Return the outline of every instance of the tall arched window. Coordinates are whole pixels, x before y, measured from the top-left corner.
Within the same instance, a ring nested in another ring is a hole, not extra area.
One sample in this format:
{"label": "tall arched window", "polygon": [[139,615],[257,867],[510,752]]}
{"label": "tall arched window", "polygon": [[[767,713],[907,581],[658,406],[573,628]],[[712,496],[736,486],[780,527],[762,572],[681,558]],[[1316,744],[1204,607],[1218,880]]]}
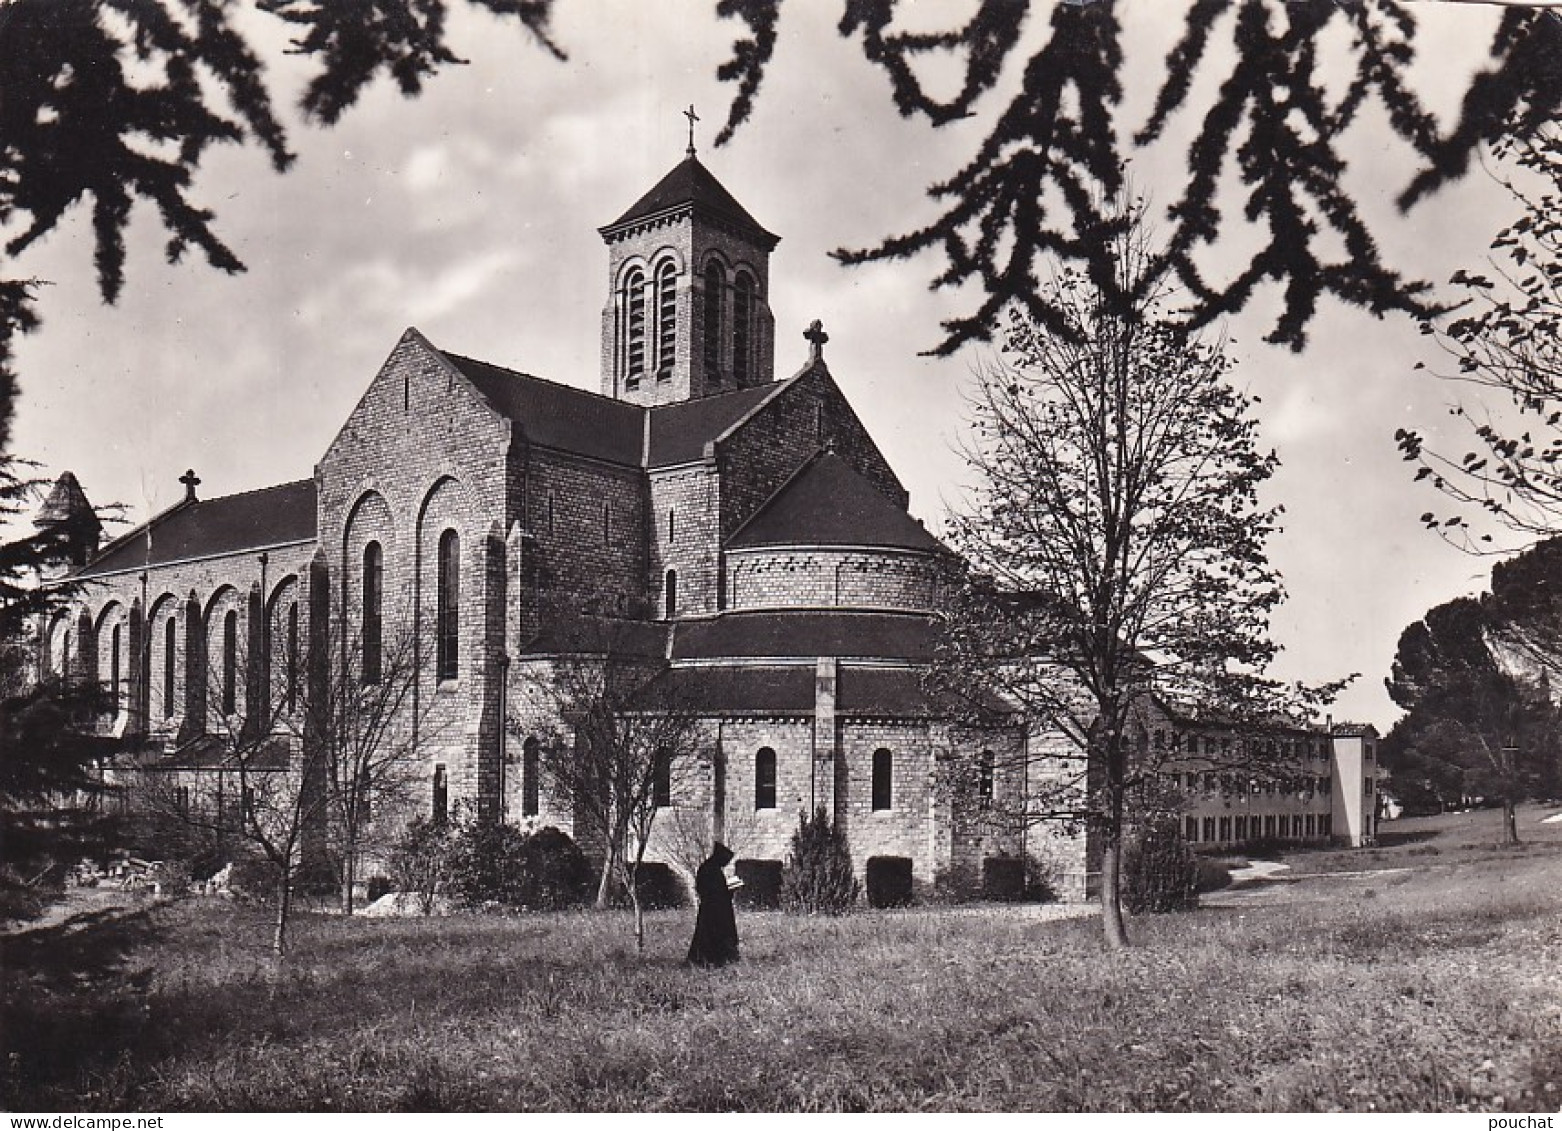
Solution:
{"label": "tall arched window", "polygon": [[706,265],[704,280],[703,343],[704,366],[708,381],[720,381],[721,344],[723,339],[722,309],[726,284],[725,272],[719,262],[712,261]]}
{"label": "tall arched window", "polygon": [[522,771],[522,816],[536,816],[540,811],[540,743],[536,737],[528,737],[523,744]]}
{"label": "tall arched window", "polygon": [[73,643],[72,635],[67,629],[62,635],[62,648],[60,660],[60,669],[59,673],[62,679],[68,682],[71,677],[71,670]]}
{"label": "tall arched window", "polygon": [[363,553],[361,646],[362,650],[362,681],[364,685],[378,684],[382,674],[383,550],[377,541],[371,541],[366,546]]}
{"label": "tall arched window", "polygon": [[121,681],[121,627],[118,623],[111,628],[111,674],[110,685],[114,703],[117,709],[120,701]]}
{"label": "tall arched window", "polygon": [[440,537],[437,560],[436,671],[438,680],[452,680],[459,677],[459,635],[460,587],[459,538],[455,530],[446,530]]}
{"label": "tall arched window", "polygon": [[652,786],[652,805],[658,808],[666,808],[671,806],[671,758],[665,750],[658,749],[654,754]]}
{"label": "tall arched window", "polygon": [[287,617],[285,670],[286,690],[286,704],[288,712],[292,713],[296,710],[299,681],[299,620],[297,602],[289,604]]}
{"label": "tall arched window", "polygon": [[776,808],[776,775],[777,767],[775,750],[767,746],[759,749],[755,759],[755,795],[754,806],[756,810],[772,809]]}
{"label": "tall arched window", "polygon": [[436,824],[442,825],[447,822],[449,813],[448,779],[445,765],[437,764],[434,769],[432,792],[432,818]]}
{"label": "tall arched window", "polygon": [[733,373],[738,382],[742,383],[750,378],[752,341],[752,322],[754,288],[752,279],[746,274],[736,276],[733,306]]}
{"label": "tall arched window", "polygon": [[892,808],[893,796],[893,754],[888,748],[879,748],[874,753],[872,763],[871,807],[876,811],[888,810]]}
{"label": "tall arched window", "polygon": [[222,652],[222,680],[221,713],[226,716],[234,714],[236,706],[237,662],[237,611],[229,609],[224,618]]}
{"label": "tall arched window", "polygon": [[677,616],[677,575],[676,570],[668,570],[665,579],[665,617],[670,620]]}
{"label": "tall arched window", "polygon": [[172,717],[175,713],[176,673],[177,629],[176,618],[171,613],[165,623],[163,690],[163,713],[165,718]]}
{"label": "tall arched window", "polygon": [[646,369],[647,357],[645,276],[640,270],[634,270],[626,277],[624,286],[625,351],[626,384],[631,387],[636,386]]}
{"label": "tall arched window", "polygon": [[663,263],[657,270],[656,283],[657,307],[657,376],[664,378],[670,376],[675,362],[677,329],[676,284],[677,265],[670,260]]}

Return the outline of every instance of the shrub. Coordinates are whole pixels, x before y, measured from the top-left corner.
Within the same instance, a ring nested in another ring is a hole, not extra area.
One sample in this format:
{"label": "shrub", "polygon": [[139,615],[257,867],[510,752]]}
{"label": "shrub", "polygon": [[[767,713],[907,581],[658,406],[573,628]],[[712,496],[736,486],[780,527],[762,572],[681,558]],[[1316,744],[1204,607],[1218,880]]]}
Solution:
{"label": "shrub", "polygon": [[492,819],[480,819],[461,822],[449,844],[448,891],[460,905],[471,908],[493,905],[514,908],[524,906],[525,888],[525,834],[516,826]]}
{"label": "shrub", "polygon": [[449,870],[452,831],[448,822],[436,822],[426,815],[420,814],[409,823],[392,849],[389,861],[391,878],[397,890],[415,898],[424,915],[432,914],[437,896],[444,893]]}
{"label": "shrub", "polygon": [[1230,868],[1225,862],[1201,857],[1195,859],[1196,872],[1195,881],[1195,890],[1199,893],[1217,891],[1229,886],[1232,882]]}
{"label": "shrub", "polygon": [[1160,822],[1141,828],[1125,840],[1123,857],[1122,892],[1124,906],[1131,913],[1156,913],[1189,909],[1197,905],[1197,864],[1173,822]]}
{"label": "shrub", "polygon": [[689,900],[683,883],[671,866],[661,862],[646,861],[639,864],[635,874],[635,887],[640,907],[650,910],[677,908],[685,906]]}
{"label": "shrub", "polygon": [[875,856],[868,859],[866,869],[866,886],[869,905],[876,908],[889,908],[909,905],[912,901],[912,885],[913,867],[910,858],[892,856]]}
{"label": "shrub", "polygon": [[855,877],[846,836],[821,807],[811,817],[799,813],[799,826],[792,837],[789,855],[783,870],[781,903],[787,910],[812,914],[839,914],[850,909],[858,898],[860,887]]}
{"label": "shrub", "polygon": [[549,825],[526,836],[521,847],[520,906],[538,910],[554,910],[580,905],[590,896],[595,878],[591,866],[580,849],[568,835]]}
{"label": "shrub", "polygon": [[389,877],[384,875],[373,875],[366,882],[365,887],[366,901],[371,904],[391,892],[397,890],[395,885]]}
{"label": "shrub", "polygon": [[734,862],[734,872],[743,885],[734,892],[734,901],[737,906],[747,909],[774,909],[780,906],[783,883],[784,864],[780,860],[739,859]]}

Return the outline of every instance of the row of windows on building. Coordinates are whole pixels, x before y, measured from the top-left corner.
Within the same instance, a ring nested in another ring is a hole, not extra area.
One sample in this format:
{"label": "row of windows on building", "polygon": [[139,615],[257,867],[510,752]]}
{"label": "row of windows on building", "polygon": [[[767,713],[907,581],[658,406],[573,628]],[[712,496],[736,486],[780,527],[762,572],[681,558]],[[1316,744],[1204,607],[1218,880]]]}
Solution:
{"label": "row of windows on building", "polygon": [[[520,766],[521,815],[525,817],[537,816],[540,811],[541,750],[539,741],[531,736],[523,744]],[[753,806],[756,811],[777,809],[777,755],[773,748],[764,745],[754,755]],[[874,811],[891,811],[894,801],[894,754],[889,748],[878,748],[872,756],[870,804]],[[662,759],[653,767],[651,801],[654,807],[665,808],[673,805],[671,760]],[[447,768],[441,763],[435,767],[433,782],[433,817],[444,821],[448,815],[449,797]],[[984,798],[990,800],[992,796],[993,771],[991,753],[984,752],[982,766],[982,789]]]}
{"label": "row of windows on building", "polygon": [[[620,363],[627,389],[637,388],[644,377],[654,373],[658,379],[669,379],[676,362],[678,264],[668,259],[656,267],[653,277],[637,267],[624,276],[617,302],[621,346]],[[705,372],[712,381],[722,380],[722,350],[730,341],[732,374],[737,384],[745,384],[753,373],[757,290],[753,277],[741,269],[732,277],[730,322],[726,316],[728,273],[721,263],[712,259],[704,269],[702,354]]]}
{"label": "row of windows on building", "polygon": [[1260,778],[1232,773],[1207,772],[1169,772],[1161,775],[1162,784],[1169,789],[1187,794],[1198,793],[1225,796],[1267,796],[1282,795],[1310,796],[1329,793],[1332,780],[1329,775],[1290,775]]}
{"label": "row of windows on building", "polygon": [[[455,530],[445,530],[440,536],[436,555],[435,678],[444,681],[459,679],[460,629],[460,538]],[[362,559],[360,619],[360,674],[363,685],[379,683],[383,676],[383,630],[384,572],[383,549],[376,540],[365,545]]]}
{"label": "row of windows on building", "polygon": [[[1243,740],[1225,736],[1206,735],[1159,728],[1153,731],[1152,740],[1155,751],[1175,756],[1185,754],[1192,757],[1230,758],[1235,750],[1240,750]],[[1272,759],[1282,756],[1291,759],[1328,760],[1331,752],[1331,743],[1327,737],[1310,736],[1260,740],[1246,740],[1249,748],[1255,754],[1265,754]]]}
{"label": "row of windows on building", "polygon": [[1189,816],[1184,818],[1184,838],[1190,842],[1229,844],[1240,844],[1263,839],[1303,839],[1332,836],[1332,818],[1330,814],[1256,814],[1217,817],[1209,816],[1201,817]]}

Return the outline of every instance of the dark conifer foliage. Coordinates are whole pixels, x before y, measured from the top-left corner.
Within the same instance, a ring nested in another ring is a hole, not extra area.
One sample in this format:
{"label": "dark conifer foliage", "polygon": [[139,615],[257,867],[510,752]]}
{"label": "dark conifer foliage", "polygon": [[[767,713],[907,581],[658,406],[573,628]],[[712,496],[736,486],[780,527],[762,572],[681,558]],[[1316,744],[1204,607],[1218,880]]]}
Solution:
{"label": "dark conifer foliage", "polygon": [[[1059,259],[1102,276],[1102,245],[1111,238],[1076,185],[1080,177],[1118,167],[1134,148],[1156,142],[1179,113],[1196,121],[1185,190],[1169,210],[1169,243],[1179,276],[1191,295],[1190,323],[1198,328],[1244,308],[1266,283],[1280,287],[1284,303],[1269,340],[1300,350],[1323,297],[1383,313],[1435,314],[1423,282],[1404,277],[1382,259],[1378,244],[1342,179],[1348,168],[1339,141],[1369,101],[1382,106],[1392,127],[1422,160],[1401,191],[1402,209],[1466,172],[1472,153],[1505,135],[1529,136],[1554,116],[1562,96],[1562,17],[1522,7],[1505,13],[1491,45],[1492,65],[1472,82],[1457,124],[1447,131],[1422,107],[1406,77],[1415,56],[1417,24],[1400,0],[1191,0],[1182,37],[1165,59],[1124,58],[1118,43],[1135,7],[1112,0],[1060,0],[1051,6],[1049,33],[1024,65],[1022,90],[1000,113],[972,160],[953,177],[929,188],[945,210],[929,227],[836,255],[848,264],[942,251],[947,264],[931,285],[979,284],[979,310],[947,322],[934,354],[948,355],[970,340],[989,340],[995,313],[1012,301],[1043,326],[1057,321],[1033,296],[1038,268]],[[903,115],[924,115],[935,127],[975,114],[1020,45],[1026,17],[1044,6],[984,1],[966,24],[933,33],[896,32],[897,0],[846,0],[839,31],[860,38],[864,59],[889,74],[892,100]],[[740,83],[719,145],[748,117],[775,46],[781,0],[721,0],[720,14],[741,16],[753,35],[738,41],[718,77]],[[1221,213],[1215,189],[1233,175],[1244,191],[1242,218],[1267,233],[1259,250],[1217,273],[1207,252],[1226,243],[1237,218]],[[1127,73],[1152,75],[1158,90],[1150,117],[1130,140],[1117,116]],[[958,59],[965,77],[954,97],[938,99],[919,80],[916,62],[938,56]],[[1344,44],[1347,81],[1326,81],[1321,57]],[[1200,79],[1219,82],[1212,104],[1189,104]],[[1110,174],[1099,178],[1108,196],[1118,188]]]}
{"label": "dark conifer foliage", "polygon": [[[449,6],[444,0],[355,0],[349,4],[336,0],[261,0],[260,7],[300,29],[292,50],[319,60],[322,66],[303,95],[302,108],[309,117],[330,126],[352,107],[366,86],[383,71],[390,76],[404,96],[420,95],[424,82],[442,67],[463,62],[447,45],[446,28]],[[553,0],[472,0],[476,4],[499,15],[515,17],[557,60],[566,57],[548,33]]]}

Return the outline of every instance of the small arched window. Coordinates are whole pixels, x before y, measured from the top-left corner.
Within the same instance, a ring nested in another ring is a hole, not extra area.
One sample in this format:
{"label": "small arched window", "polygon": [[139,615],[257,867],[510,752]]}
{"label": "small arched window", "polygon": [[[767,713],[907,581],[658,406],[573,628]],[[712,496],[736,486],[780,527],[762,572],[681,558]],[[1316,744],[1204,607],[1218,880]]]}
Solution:
{"label": "small arched window", "polygon": [[645,276],[640,270],[634,270],[626,277],[624,286],[625,350],[626,385],[635,387],[646,370],[647,361]]}
{"label": "small arched window", "polygon": [[872,761],[872,777],[871,804],[873,811],[891,810],[893,799],[893,754],[888,748],[879,748],[874,753]]}
{"label": "small arched window", "polygon": [[674,509],[669,509],[667,515],[667,539],[670,544],[676,540],[676,513]]}
{"label": "small arched window", "polygon": [[676,570],[668,570],[665,577],[665,616],[669,621],[677,616],[677,584],[678,580]]}
{"label": "small arched window", "polygon": [[379,683],[382,675],[383,552],[380,543],[371,540],[365,547],[363,556],[361,645],[362,653],[361,679],[365,686]]}
{"label": "small arched window", "polygon": [[747,381],[751,375],[752,325],[754,286],[751,277],[745,274],[738,274],[735,283],[733,309],[733,370],[736,380],[740,383]]}
{"label": "small arched window", "polygon": [[676,288],[677,265],[670,260],[663,263],[657,270],[656,283],[657,305],[657,371],[659,379],[670,377],[676,357],[677,321]]}
{"label": "small arched window", "polygon": [[721,345],[723,339],[722,310],[726,285],[725,272],[720,263],[713,260],[707,264],[704,275],[703,344],[704,366],[708,381],[720,381]]}
{"label": "small arched window", "polygon": [[460,622],[460,585],[459,538],[455,530],[446,530],[440,537],[437,556],[436,675],[439,680],[453,680],[459,677]]}
{"label": "small arched window", "polygon": [[776,809],[777,791],[777,764],[775,751],[768,746],[758,749],[755,760],[755,797],[754,806],[756,810]]}
{"label": "small arched window", "polygon": [[522,771],[522,816],[534,816],[539,813],[540,803],[540,743],[536,737],[528,737],[523,744]]}
{"label": "small arched window", "polygon": [[177,634],[177,625],[175,617],[171,613],[165,623],[163,690],[163,713],[165,718],[173,717],[175,713]]}
{"label": "small arched window", "polygon": [[229,609],[224,618],[222,649],[222,670],[221,713],[226,716],[234,714],[236,706],[237,664],[237,611]]}

